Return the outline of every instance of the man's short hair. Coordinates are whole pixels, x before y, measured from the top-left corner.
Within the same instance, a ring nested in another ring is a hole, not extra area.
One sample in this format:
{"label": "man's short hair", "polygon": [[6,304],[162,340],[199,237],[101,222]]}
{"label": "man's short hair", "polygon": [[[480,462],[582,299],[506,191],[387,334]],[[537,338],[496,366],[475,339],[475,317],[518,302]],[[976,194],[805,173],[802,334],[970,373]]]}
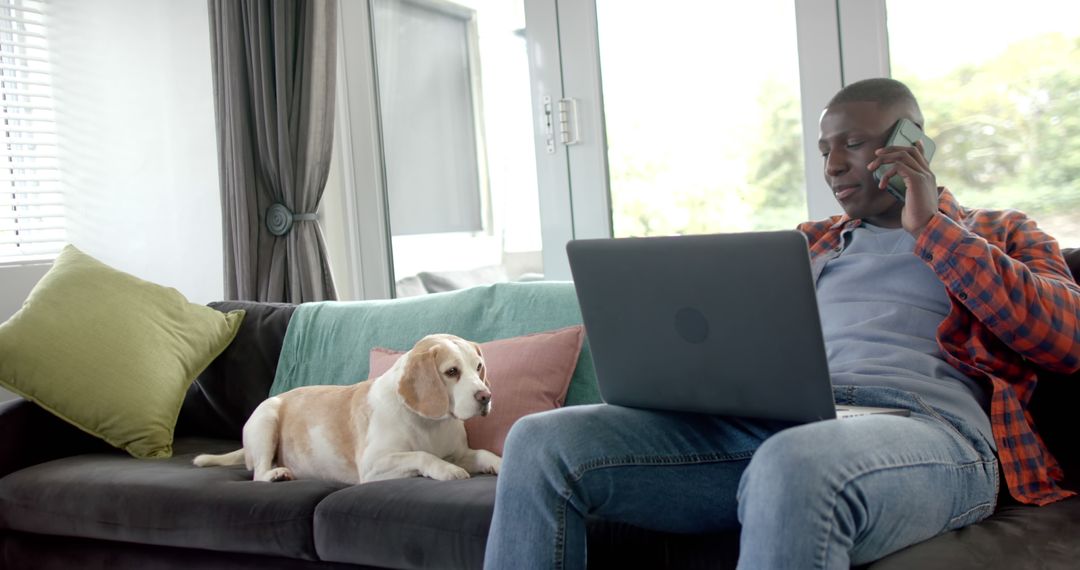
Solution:
{"label": "man's short hair", "polygon": [[850,84],[841,89],[829,102],[827,107],[831,107],[836,104],[854,102],[876,102],[885,107],[890,107],[897,104],[911,104],[917,111],[919,107],[914,95],[906,85],[899,81],[889,78],[871,78]]}

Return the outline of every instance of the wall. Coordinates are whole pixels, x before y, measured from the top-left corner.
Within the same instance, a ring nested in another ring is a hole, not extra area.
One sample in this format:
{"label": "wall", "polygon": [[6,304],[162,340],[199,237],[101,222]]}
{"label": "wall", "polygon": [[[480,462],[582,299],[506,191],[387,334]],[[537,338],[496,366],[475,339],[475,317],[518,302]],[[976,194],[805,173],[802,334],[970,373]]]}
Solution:
{"label": "wall", "polygon": [[55,25],[51,30],[58,129],[69,211],[69,240],[82,250],[114,266],[148,280],[178,289],[193,302],[205,303],[223,297],[222,236],[207,4],[202,0],[53,0],[50,11]]}
{"label": "wall", "polygon": [[[223,298],[222,238],[207,5],[206,0],[50,0],[50,38],[59,150],[66,192],[69,242],[104,262],[148,280],[176,288],[194,302],[203,303]],[[0,322],[15,312],[48,266],[0,266]],[[0,402],[11,396],[0,392]]]}

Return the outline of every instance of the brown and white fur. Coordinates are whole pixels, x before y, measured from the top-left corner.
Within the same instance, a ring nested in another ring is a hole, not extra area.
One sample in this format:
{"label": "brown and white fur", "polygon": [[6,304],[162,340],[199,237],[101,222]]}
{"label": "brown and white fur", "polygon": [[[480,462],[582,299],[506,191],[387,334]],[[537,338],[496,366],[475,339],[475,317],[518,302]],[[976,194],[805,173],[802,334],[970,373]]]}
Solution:
{"label": "brown and white fur", "polygon": [[255,481],[278,481],[296,479],[323,479],[355,484],[393,478],[421,476],[439,480],[463,479],[477,473],[498,474],[502,458],[486,450],[469,449],[463,420],[490,412],[492,398],[480,346],[453,335],[439,334],[424,337],[383,375],[351,386],[314,386],[297,388],[267,399],[256,408],[243,428],[243,449],[221,455],[198,455],[193,462],[198,466],[246,464]]}

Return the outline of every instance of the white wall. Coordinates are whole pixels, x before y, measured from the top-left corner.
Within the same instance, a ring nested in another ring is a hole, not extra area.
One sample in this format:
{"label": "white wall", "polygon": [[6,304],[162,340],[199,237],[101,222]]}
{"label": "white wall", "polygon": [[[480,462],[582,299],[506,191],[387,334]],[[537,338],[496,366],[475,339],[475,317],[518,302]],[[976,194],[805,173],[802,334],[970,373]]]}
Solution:
{"label": "white wall", "polygon": [[[176,288],[194,302],[203,303],[223,298],[222,238],[207,5],[205,0],[51,0],[50,5],[50,39],[60,157],[66,191],[69,242],[102,261],[147,280]],[[48,265],[0,266],[0,323],[17,311]],[[0,402],[11,396],[0,391]]]}
{"label": "white wall", "polygon": [[50,30],[61,162],[67,191],[69,242],[104,262],[148,280],[178,289],[193,302],[205,303],[223,297],[222,239],[208,15],[206,0],[52,0],[49,11],[54,25]]}

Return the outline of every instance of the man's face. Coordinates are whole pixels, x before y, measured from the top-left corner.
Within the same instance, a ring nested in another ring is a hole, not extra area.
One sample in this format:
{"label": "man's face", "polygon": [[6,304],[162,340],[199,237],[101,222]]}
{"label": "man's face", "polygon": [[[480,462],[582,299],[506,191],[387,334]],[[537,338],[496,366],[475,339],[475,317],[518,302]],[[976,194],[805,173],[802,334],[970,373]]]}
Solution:
{"label": "man's face", "polygon": [[903,205],[887,192],[879,188],[871,170],[866,167],[875,157],[875,151],[883,146],[897,120],[903,116],[911,116],[910,110],[903,105],[884,107],[875,102],[849,102],[835,104],[825,110],[820,121],[819,149],[823,155],[825,179],[844,210],[850,217],[863,219],[881,227],[900,227]]}

